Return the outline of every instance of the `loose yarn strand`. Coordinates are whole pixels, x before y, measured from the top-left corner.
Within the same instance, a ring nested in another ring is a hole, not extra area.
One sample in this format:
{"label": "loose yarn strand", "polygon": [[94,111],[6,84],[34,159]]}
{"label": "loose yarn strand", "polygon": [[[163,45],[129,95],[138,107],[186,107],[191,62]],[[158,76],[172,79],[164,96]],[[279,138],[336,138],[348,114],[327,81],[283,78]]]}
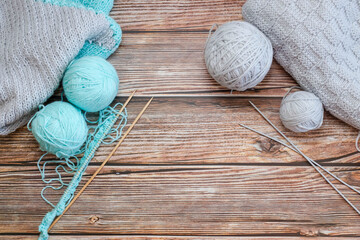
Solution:
{"label": "loose yarn strand", "polygon": [[[31,124],[34,119],[36,118],[36,114],[34,114],[30,119],[27,124],[27,126],[26,124],[28,130],[31,132],[32,130]],[[42,104],[41,103],[38,107],[38,110],[40,110],[44,108],[45,106]]]}
{"label": "loose yarn strand", "polygon": [[[85,145],[81,150],[85,153],[79,161],[77,158],[76,171],[69,184],[63,184],[67,186],[56,206],[50,202],[44,199],[48,203],[53,206],[53,209],[45,215],[39,227],[40,234],[39,239],[42,240],[48,239],[49,235],[48,234],[50,227],[56,217],[64,213],[67,206],[73,201],[75,192],[89,163],[94,156],[96,151],[104,140],[110,137],[110,139],[122,136],[122,131],[127,122],[127,114],[126,107],[135,93],[135,90],[128,98],[124,104],[117,104],[113,107],[108,107],[102,110],[99,114],[99,118],[96,120],[97,126],[90,127],[93,131],[88,134]],[[42,191],[42,195],[47,188],[58,189],[55,187],[50,186]],[[119,118],[121,116],[118,126],[115,127],[115,124]],[[122,106],[119,111],[114,108],[118,106]],[[44,171],[45,169],[40,167],[39,170]],[[111,135],[116,132],[116,137]],[[61,181],[61,174],[58,179]],[[40,166],[40,161],[37,165]],[[61,166],[62,169],[65,166]],[[60,166],[56,170],[59,175],[57,170]]]}
{"label": "loose yarn strand", "polygon": [[63,103],[64,99],[64,91],[62,91],[60,97],[61,95],[61,100]]}
{"label": "loose yarn strand", "polygon": [[54,220],[48,228],[49,232],[52,228],[59,220],[72,205],[87,187],[93,180],[106,164],[120,146],[127,136],[131,131],[141,117],[148,107],[154,98],[152,97],[143,108],[139,114],[137,116],[133,122],[129,127],[122,137],[113,149],[108,156],[90,178],[79,191],[76,195],[77,196],[72,196],[73,198],[64,209],[60,215],[55,219]]}
{"label": "loose yarn strand", "polygon": [[[55,207],[56,206],[52,203],[45,197],[45,193],[48,188],[50,188],[53,190],[59,190],[63,188],[64,186],[68,186],[69,184],[64,182],[62,178],[62,176],[59,170],[61,169],[65,172],[70,174],[76,171],[77,167],[79,164],[79,159],[75,156],[74,155],[74,159],[76,159],[76,164],[72,161],[70,159],[52,160],[45,160],[42,164],[43,158],[49,153],[46,153],[41,156],[37,162],[37,167],[40,173],[42,181],[47,184],[52,184],[53,182],[57,182],[61,185],[57,187],[51,185],[45,186],[41,191],[41,196],[44,201],[53,207]],[[57,178],[52,178],[48,180],[46,178],[46,166],[49,164],[58,164],[55,168],[55,173],[57,174]]]}
{"label": "loose yarn strand", "polygon": [[[212,34],[212,31],[216,28],[218,28],[218,24],[216,23],[214,23],[210,29],[208,35],[205,45],[207,45],[208,42]],[[204,50],[205,52],[205,49]]]}
{"label": "loose yarn strand", "polygon": [[360,136],[360,130],[356,139],[355,145],[358,152],[359,151],[360,152],[359,142]]}
{"label": "loose yarn strand", "polygon": [[290,93],[293,89],[300,89],[301,91],[301,87],[297,86],[294,86],[290,87],[290,88],[287,92],[283,97],[282,99],[284,100]]}
{"label": "loose yarn strand", "polygon": [[[57,166],[55,169],[58,175],[58,178],[50,180],[50,182],[55,180],[60,182],[61,186],[59,187],[48,186],[43,189],[42,194],[44,200],[52,206],[53,206],[53,210],[47,213],[39,227],[40,235],[39,239],[48,239],[48,230],[50,225],[53,221],[55,217],[60,215],[64,210],[69,203],[73,200],[76,189],[89,163],[94,156],[95,152],[103,141],[105,139],[112,133],[113,126],[119,117],[123,118],[127,118],[127,114],[122,114],[120,113],[116,115],[116,117],[114,113],[111,114],[104,114],[100,115],[103,119],[99,120],[99,125],[95,128],[93,133],[90,133],[86,143],[86,149],[83,156],[80,161],[75,164],[73,169],[75,173],[70,183],[66,185],[63,181],[62,181],[60,172],[57,170],[60,168],[64,169],[65,166],[72,166],[69,159],[62,160],[58,161],[48,161],[43,164],[43,168],[39,168],[44,172],[45,171],[45,167],[48,162],[52,162],[63,163],[68,164],[64,166],[62,165]],[[44,197],[44,193],[46,189],[50,188],[54,190],[60,190],[65,184],[67,188],[64,192],[62,196],[56,205],[53,204]],[[122,131],[123,127],[118,128],[120,132],[115,135],[120,136]],[[127,121],[125,120],[121,122],[121,126],[125,126]],[[45,177],[45,172],[41,175]]]}
{"label": "loose yarn strand", "polygon": [[308,157],[289,139],[287,138],[285,134],[280,131],[261,111],[250,101],[249,102],[256,111],[273,127],[292,147],[308,161],[311,165],[324,179],[346,202],[360,215],[360,211],[352,204],[350,200],[348,200],[346,196],[325,176],[312,161],[310,161]]}

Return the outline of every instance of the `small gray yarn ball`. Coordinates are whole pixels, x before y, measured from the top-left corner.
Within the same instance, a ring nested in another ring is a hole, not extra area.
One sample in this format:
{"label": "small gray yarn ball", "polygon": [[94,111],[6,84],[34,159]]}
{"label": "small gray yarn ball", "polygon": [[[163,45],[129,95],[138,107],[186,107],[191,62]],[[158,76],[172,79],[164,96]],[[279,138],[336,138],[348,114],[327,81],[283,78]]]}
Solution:
{"label": "small gray yarn ball", "polygon": [[270,40],[258,29],[249,23],[242,21],[233,21],[222,25],[209,37],[205,47],[204,56],[207,69],[211,76],[220,84],[225,87],[233,90],[244,91],[255,86],[262,81],[268,72],[271,66],[273,58],[273,50]]}
{"label": "small gray yarn ball", "polygon": [[324,110],[322,103],[319,98],[312,93],[304,91],[297,91],[284,97],[281,103],[280,112],[280,118],[283,124],[286,128],[295,132],[305,132],[316,129],[320,128],[323,122]]}

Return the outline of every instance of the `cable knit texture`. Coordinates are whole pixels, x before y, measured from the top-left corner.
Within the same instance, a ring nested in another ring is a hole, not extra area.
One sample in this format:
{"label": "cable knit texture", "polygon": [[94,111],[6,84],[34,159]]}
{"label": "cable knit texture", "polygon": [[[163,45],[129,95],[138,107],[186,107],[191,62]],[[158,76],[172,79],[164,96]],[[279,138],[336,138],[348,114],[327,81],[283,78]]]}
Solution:
{"label": "cable knit texture", "polygon": [[113,0],[105,0],[101,1],[91,0],[2,0],[0,7],[0,49],[1,53],[0,64],[0,135],[5,135],[15,130],[26,123],[39,105],[47,100],[58,86],[64,72],[69,63],[76,57],[94,55],[106,58],[116,50],[121,40],[121,30],[119,25],[107,15],[113,6]]}
{"label": "cable knit texture", "polygon": [[354,0],[301,0],[248,0],[243,7],[243,16],[245,20],[255,25],[269,37],[274,48],[274,57],[296,80],[304,89],[312,92],[319,97],[327,110],[335,116],[360,130],[360,9],[360,0]]}

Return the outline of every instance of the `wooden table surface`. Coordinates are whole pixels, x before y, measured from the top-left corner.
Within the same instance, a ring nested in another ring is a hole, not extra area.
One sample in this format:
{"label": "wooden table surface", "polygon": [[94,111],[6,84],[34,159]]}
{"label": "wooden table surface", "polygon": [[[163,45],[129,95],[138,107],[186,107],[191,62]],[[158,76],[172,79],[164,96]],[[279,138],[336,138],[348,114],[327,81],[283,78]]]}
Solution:
{"label": "wooden table surface", "polygon": [[[354,239],[360,236],[360,218],[330,186],[298,155],[274,142],[241,128],[237,124],[241,122],[273,135],[278,136],[249,105],[248,100],[252,101],[292,139],[304,152],[352,185],[360,186],[359,155],[355,148],[356,130],[326,113],[323,126],[318,130],[307,133],[296,134],[284,129],[280,123],[278,114],[281,98],[290,86],[297,84],[275,61],[266,79],[253,90],[233,93],[217,84],[207,73],[203,58],[203,49],[211,24],[241,19],[241,10],[244,0],[156,0],[118,0],[115,4],[111,14],[123,29],[123,43],[109,60],[117,69],[121,82],[118,96],[115,101],[124,101],[133,90],[137,89],[137,95],[128,107],[131,122],[150,96],[155,96],[153,103],[117,152],[90,186],[52,230],[52,239],[234,239],[301,239],[305,236],[316,238]],[[45,186],[35,165],[42,153],[32,135],[23,127],[14,133],[0,138],[0,239],[36,239],[38,233],[37,228],[45,213],[51,209],[40,197],[40,191]],[[94,172],[115,144],[101,147],[87,170],[82,183]],[[359,208],[359,196],[339,186]],[[50,193],[48,198],[54,201],[60,197],[60,193]],[[58,92],[51,100],[60,99]]]}

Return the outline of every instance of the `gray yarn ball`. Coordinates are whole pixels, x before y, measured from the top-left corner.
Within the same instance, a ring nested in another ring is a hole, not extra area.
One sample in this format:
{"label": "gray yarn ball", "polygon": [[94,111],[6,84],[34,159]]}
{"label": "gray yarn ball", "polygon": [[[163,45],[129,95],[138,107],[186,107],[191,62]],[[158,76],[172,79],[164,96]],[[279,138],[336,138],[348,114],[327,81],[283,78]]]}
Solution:
{"label": "gray yarn ball", "polygon": [[270,40],[259,30],[254,26],[249,23],[241,21],[233,21],[222,25],[209,37],[205,47],[204,56],[207,69],[210,74],[217,82],[223,86],[233,90],[244,91],[255,86],[262,81],[268,72],[271,66],[273,57],[273,50]]}
{"label": "gray yarn ball", "polygon": [[280,118],[284,126],[289,129],[295,132],[305,132],[316,129],[320,128],[323,122],[324,109],[322,104],[319,98],[312,93],[304,91],[298,91],[284,97],[281,103],[280,112]]}

